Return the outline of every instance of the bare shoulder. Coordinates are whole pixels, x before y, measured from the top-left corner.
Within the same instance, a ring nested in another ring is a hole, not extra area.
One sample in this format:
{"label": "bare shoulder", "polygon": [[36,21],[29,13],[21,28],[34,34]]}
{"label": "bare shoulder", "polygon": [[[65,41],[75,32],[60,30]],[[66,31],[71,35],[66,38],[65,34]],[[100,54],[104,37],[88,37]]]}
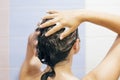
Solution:
{"label": "bare shoulder", "polygon": [[94,72],[92,71],[90,72],[81,79],[82,80],[97,80]]}

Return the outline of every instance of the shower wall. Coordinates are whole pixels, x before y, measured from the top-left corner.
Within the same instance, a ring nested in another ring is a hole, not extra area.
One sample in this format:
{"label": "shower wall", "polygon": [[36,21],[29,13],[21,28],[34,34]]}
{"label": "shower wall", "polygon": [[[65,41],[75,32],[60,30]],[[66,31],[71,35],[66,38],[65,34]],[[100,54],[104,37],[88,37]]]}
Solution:
{"label": "shower wall", "polygon": [[[76,0],[72,1],[68,0],[61,1],[63,0],[33,0],[0,0],[0,80],[18,80],[18,76],[19,74],[20,68],[24,60],[26,52],[26,49],[27,39],[30,33],[32,33],[36,27],[37,22],[41,20],[42,16],[46,15],[45,11],[49,10],[54,9],[60,10],[77,9],[84,8],[97,11],[106,12],[114,14],[120,14],[120,1],[118,0]],[[117,34],[105,28],[100,27],[97,25],[89,23],[84,23],[86,24],[81,24],[79,28],[79,32],[81,41],[80,47],[81,46],[80,52],[76,55],[75,54],[72,68],[75,75],[79,77],[79,78],[83,77],[83,76],[97,65],[104,57],[108,51],[112,44]]]}
{"label": "shower wall", "polygon": [[[53,9],[61,10],[72,9],[79,9],[84,7],[84,0],[76,0],[72,1],[66,0],[62,1],[62,0],[30,0],[10,0],[10,26],[9,24],[10,30],[9,28],[10,32],[10,51],[9,55],[10,54],[9,58],[10,62],[10,80],[18,80],[18,77],[21,65],[23,62],[25,57],[26,51],[26,46],[29,34],[33,32],[37,26],[36,26],[39,21],[41,21],[42,16],[46,15],[46,11]],[[72,69],[76,76],[81,77],[84,75],[85,71],[85,58],[84,54],[85,54],[84,40],[82,40],[84,41],[80,44],[83,45],[83,46],[80,51],[79,54],[75,55],[74,58]],[[84,33],[85,33],[84,27],[81,27],[80,35],[82,33],[83,35],[81,35],[81,39],[84,39]],[[85,25],[80,25],[83,26]]]}
{"label": "shower wall", "polygon": [[9,1],[7,0],[0,0],[0,80],[9,80],[10,76],[9,75]]}
{"label": "shower wall", "polygon": [[[97,65],[100,63],[100,62],[105,56],[109,50],[112,44],[115,39],[117,34],[107,29],[94,24],[88,23],[86,23],[86,27],[85,29],[86,35],[85,40],[86,38],[86,45],[85,43],[86,49],[86,57],[85,55],[86,61],[86,73],[90,71],[92,69]],[[111,14],[120,15],[120,0],[85,0],[85,8],[89,10],[93,10],[94,12],[94,10],[100,12],[110,13]]]}

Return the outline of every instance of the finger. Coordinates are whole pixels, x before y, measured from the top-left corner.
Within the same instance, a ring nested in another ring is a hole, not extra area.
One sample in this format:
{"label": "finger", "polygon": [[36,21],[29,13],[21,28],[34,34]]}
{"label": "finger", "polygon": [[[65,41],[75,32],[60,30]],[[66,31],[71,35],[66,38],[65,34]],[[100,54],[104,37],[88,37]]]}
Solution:
{"label": "finger", "polygon": [[38,40],[34,40],[34,44],[33,42],[34,46],[37,46],[38,42]]}
{"label": "finger", "polygon": [[68,36],[68,35],[74,31],[72,28],[70,29],[68,29],[63,32],[60,36],[60,38],[61,40]]}
{"label": "finger", "polygon": [[46,22],[40,25],[40,28],[43,28],[48,27],[55,24],[58,20],[59,19],[55,18],[51,20],[49,20]]}
{"label": "finger", "polygon": [[40,31],[36,31],[36,35],[37,37],[40,33]]}
{"label": "finger", "polygon": [[57,13],[59,12],[55,10],[51,10],[46,13],[52,14]]}
{"label": "finger", "polygon": [[33,33],[32,39],[36,39],[37,37],[40,33],[40,31],[37,31]]}
{"label": "finger", "polygon": [[31,41],[33,45],[36,45],[37,43],[37,36],[41,33],[39,32],[34,32],[32,36],[31,37]]}
{"label": "finger", "polygon": [[43,19],[51,19],[57,16],[56,14],[51,14],[44,16]]}
{"label": "finger", "polygon": [[49,36],[54,33],[61,29],[62,27],[62,25],[56,25],[56,26],[49,30],[45,35],[45,36]]}

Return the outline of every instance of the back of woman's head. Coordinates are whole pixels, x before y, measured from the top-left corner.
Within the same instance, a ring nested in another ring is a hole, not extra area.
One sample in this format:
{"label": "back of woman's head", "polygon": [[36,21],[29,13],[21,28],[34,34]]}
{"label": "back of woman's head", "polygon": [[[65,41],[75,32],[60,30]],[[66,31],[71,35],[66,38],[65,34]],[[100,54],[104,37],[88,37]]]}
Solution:
{"label": "back of woman's head", "polygon": [[[56,25],[51,25],[53,26],[50,26],[46,28],[38,28],[37,31],[40,31],[40,35],[38,37],[38,43],[37,47],[38,53],[38,57],[42,63],[47,65],[51,67],[51,71],[47,72],[42,75],[41,80],[47,80],[48,77],[54,77],[55,75],[55,73],[54,68],[56,64],[60,62],[65,60],[67,57],[70,51],[78,36],[77,30],[72,33],[67,37],[62,40],[60,40],[60,35],[65,29],[63,28],[50,36],[46,37],[45,34],[45,33],[53,27]],[[48,20],[43,20],[43,22],[41,24],[47,21]]]}

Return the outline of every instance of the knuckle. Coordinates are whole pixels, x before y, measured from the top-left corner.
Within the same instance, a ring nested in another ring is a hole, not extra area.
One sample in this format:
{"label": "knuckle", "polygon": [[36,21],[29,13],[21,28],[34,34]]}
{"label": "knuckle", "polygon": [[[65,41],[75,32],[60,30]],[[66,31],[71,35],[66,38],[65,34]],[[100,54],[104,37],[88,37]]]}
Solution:
{"label": "knuckle", "polygon": [[61,21],[61,25],[64,26],[66,25],[66,21],[62,20],[64,21]]}
{"label": "knuckle", "polygon": [[44,16],[43,19],[47,19],[47,16]]}
{"label": "knuckle", "polygon": [[54,21],[52,20],[48,23],[53,24],[54,24]]}

